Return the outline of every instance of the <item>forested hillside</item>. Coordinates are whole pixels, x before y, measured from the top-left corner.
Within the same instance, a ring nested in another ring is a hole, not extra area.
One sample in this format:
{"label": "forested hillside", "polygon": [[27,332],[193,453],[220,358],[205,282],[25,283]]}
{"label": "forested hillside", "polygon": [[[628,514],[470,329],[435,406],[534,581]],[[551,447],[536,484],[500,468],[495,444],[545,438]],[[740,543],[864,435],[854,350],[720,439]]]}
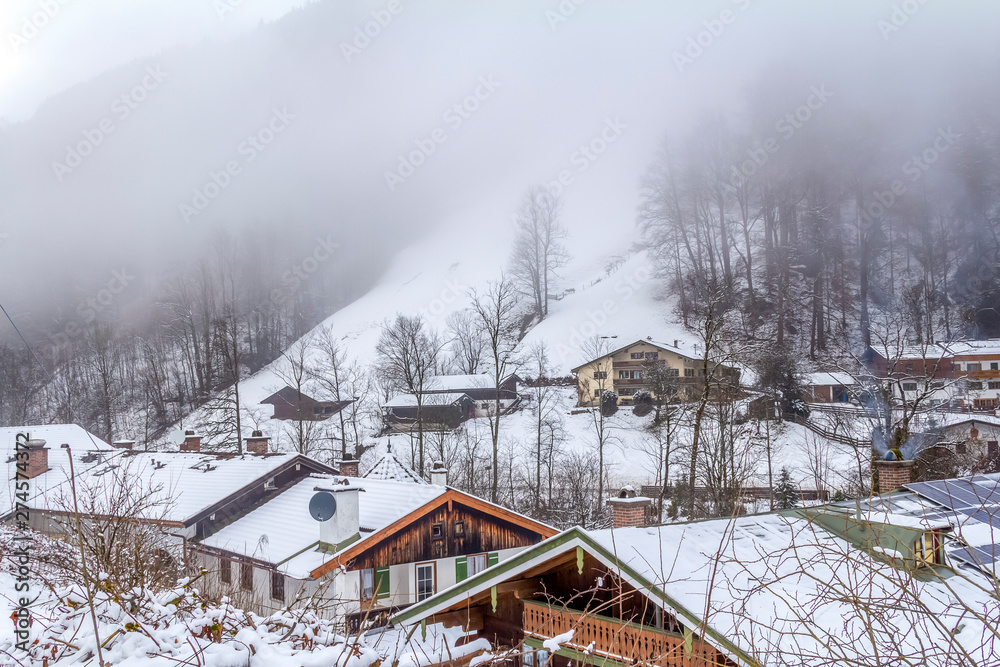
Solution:
{"label": "forested hillside", "polygon": [[810,79],[790,70],[764,73],[744,94],[740,110],[711,110],[697,125],[670,133],[644,182],[639,223],[657,260],[666,288],[679,296],[685,320],[698,306],[698,285],[715,284],[732,294],[732,306],[743,311],[754,334],[811,359],[840,355],[871,343],[872,329],[885,333],[888,323],[904,322],[906,339],[916,342],[1000,335],[998,260],[1000,216],[1000,138],[996,85],[954,89],[949,99],[917,113],[909,101],[880,115],[861,109],[833,82]]}

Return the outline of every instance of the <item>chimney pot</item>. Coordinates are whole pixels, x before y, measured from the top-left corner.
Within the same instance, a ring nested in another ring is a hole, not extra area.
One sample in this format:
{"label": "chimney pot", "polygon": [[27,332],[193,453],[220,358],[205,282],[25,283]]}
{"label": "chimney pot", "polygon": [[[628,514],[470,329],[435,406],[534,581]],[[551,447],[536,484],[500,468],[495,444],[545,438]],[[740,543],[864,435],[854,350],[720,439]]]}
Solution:
{"label": "chimney pot", "polygon": [[341,476],[346,477],[359,477],[359,461],[354,459],[346,459],[338,462],[338,468]]}
{"label": "chimney pot", "polygon": [[42,439],[33,439],[27,441],[27,450],[28,456],[27,469],[24,473],[24,477],[28,479],[32,479],[48,471],[48,449],[46,446],[46,441]]}
{"label": "chimney pot", "polygon": [[618,492],[617,497],[612,498],[608,501],[611,508],[612,528],[641,527],[645,524],[645,517],[647,509],[651,506],[652,500],[636,494],[634,489],[630,487],[624,487]]}
{"label": "chimney pot", "polygon": [[269,451],[269,442],[270,438],[268,436],[264,436],[260,430],[254,430],[251,437],[246,438],[246,451],[251,454],[260,455],[267,454]]}
{"label": "chimney pot", "polygon": [[194,430],[186,430],[183,443],[179,447],[179,451],[184,452],[200,452],[201,444],[201,436],[196,434]]}
{"label": "chimney pot", "polygon": [[343,479],[339,484],[335,483],[327,487],[314,487],[317,492],[325,491],[332,494],[336,501],[336,510],[331,518],[320,523],[320,541],[327,549],[338,550],[344,543],[356,538],[360,532],[359,497],[360,487],[354,485],[347,479]]}
{"label": "chimney pot", "polygon": [[430,472],[430,478],[431,484],[442,486],[447,486],[448,471],[445,465],[442,461],[435,461]]}

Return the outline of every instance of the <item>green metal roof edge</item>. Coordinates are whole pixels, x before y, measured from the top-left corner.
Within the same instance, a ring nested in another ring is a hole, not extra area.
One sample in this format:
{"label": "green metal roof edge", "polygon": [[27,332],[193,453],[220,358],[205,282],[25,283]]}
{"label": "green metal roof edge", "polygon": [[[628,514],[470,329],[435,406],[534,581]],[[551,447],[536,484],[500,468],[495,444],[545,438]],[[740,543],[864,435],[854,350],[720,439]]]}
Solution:
{"label": "green metal roof edge", "polygon": [[[721,634],[640,574],[632,567],[620,561],[615,555],[593,539],[587,531],[577,526],[537,544],[494,566],[489,568],[422,602],[408,608],[390,619],[393,624],[404,624],[414,617],[450,598],[458,596],[543,554],[551,551],[575,539],[579,539],[587,545],[596,553],[624,572],[680,615],[693,627],[700,627],[704,625],[704,633],[744,663],[750,665],[760,664],[728,639]],[[442,595],[442,599],[436,600],[438,595]]]}

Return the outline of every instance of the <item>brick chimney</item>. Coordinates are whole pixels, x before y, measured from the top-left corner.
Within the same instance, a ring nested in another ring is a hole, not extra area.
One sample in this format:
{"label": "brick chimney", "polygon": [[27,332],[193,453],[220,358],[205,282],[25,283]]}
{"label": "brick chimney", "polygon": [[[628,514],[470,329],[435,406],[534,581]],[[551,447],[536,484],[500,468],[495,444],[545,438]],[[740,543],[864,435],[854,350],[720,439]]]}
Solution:
{"label": "brick chimney", "polygon": [[359,477],[359,460],[349,459],[347,460],[343,460],[338,463],[338,468],[341,476],[346,477]]}
{"label": "brick chimney", "polygon": [[430,480],[431,484],[441,486],[447,486],[448,471],[445,465],[442,461],[435,461],[430,472]]}
{"label": "brick chimney", "polygon": [[894,491],[911,482],[914,460],[872,460],[872,481],[873,491],[880,494]]}
{"label": "brick chimney", "polygon": [[48,461],[48,449],[46,446],[46,441],[42,439],[35,439],[27,441],[27,450],[28,456],[27,469],[24,475],[27,479],[31,479],[43,474],[49,470]]}
{"label": "brick chimney", "polygon": [[612,528],[640,527],[645,524],[646,509],[653,503],[651,499],[635,495],[635,490],[631,487],[624,487],[618,492],[617,497],[608,500],[611,508]]}
{"label": "brick chimney", "polygon": [[246,449],[247,453],[258,455],[267,454],[269,451],[269,442],[270,438],[268,436],[264,436],[260,430],[254,430],[251,436],[246,438]]}
{"label": "brick chimney", "polygon": [[112,446],[117,449],[129,450],[133,450],[135,442],[134,440],[126,439],[121,439],[113,442]]}
{"label": "brick chimney", "polygon": [[184,452],[200,452],[201,444],[201,436],[197,435],[194,430],[186,430],[184,434],[184,440],[179,447],[179,451]]}

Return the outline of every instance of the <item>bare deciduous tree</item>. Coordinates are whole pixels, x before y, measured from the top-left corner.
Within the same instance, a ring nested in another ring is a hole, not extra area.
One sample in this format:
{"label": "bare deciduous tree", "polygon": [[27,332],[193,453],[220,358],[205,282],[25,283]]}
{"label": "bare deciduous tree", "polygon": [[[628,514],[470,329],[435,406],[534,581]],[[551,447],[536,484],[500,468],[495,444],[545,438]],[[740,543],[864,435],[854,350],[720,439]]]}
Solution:
{"label": "bare deciduous tree", "polygon": [[492,476],[490,497],[492,502],[499,502],[499,447],[501,424],[504,413],[501,401],[501,385],[519,366],[518,348],[521,336],[521,318],[516,291],[509,279],[502,277],[498,281],[490,283],[483,293],[473,292],[473,310],[486,342],[487,366],[495,387],[494,401],[487,415],[492,445]]}
{"label": "bare deciduous tree", "polygon": [[541,320],[548,315],[550,291],[558,269],[569,260],[563,241],[567,233],[560,219],[560,201],[543,187],[537,185],[526,192],[514,219],[517,232],[511,263],[511,273],[514,283],[521,292],[532,299],[536,320]]}
{"label": "bare deciduous tree", "polygon": [[406,316],[398,313],[394,321],[383,324],[377,348],[379,354],[378,371],[392,382],[395,389],[411,393],[416,397],[417,411],[417,450],[416,463],[419,472],[423,474],[425,466],[423,407],[428,382],[439,370],[439,356],[442,344],[438,337],[429,331],[421,316]]}
{"label": "bare deciduous tree", "polygon": [[452,363],[461,374],[478,374],[483,363],[486,351],[487,344],[478,323],[476,315],[471,310],[459,310],[448,315],[447,322],[451,341]]}

